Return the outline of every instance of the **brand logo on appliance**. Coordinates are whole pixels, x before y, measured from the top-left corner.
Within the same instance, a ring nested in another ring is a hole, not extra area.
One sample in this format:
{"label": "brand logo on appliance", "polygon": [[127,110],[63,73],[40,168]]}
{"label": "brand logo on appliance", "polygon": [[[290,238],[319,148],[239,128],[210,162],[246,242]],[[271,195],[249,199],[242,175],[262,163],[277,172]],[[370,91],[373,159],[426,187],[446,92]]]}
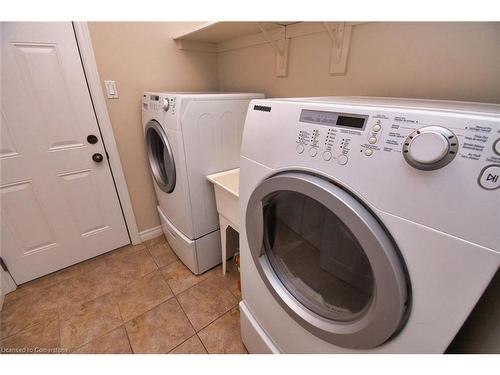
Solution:
{"label": "brand logo on appliance", "polygon": [[271,108],[270,106],[254,105],[254,108],[253,109],[258,111],[271,112]]}

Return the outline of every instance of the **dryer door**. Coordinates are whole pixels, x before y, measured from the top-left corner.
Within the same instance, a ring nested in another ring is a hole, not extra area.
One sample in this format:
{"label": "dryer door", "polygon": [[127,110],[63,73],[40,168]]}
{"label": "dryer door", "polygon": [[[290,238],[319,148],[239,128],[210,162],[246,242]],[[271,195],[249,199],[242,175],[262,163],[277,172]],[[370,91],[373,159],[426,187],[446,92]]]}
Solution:
{"label": "dryer door", "polygon": [[302,173],[284,173],[269,178],[256,188],[249,200],[246,215],[246,230],[252,258],[263,280],[278,302],[302,326],[320,338],[342,347],[364,349],[376,347],[386,341],[401,328],[407,315],[409,293],[404,264],[395,245],[381,224],[368,209],[346,191],[326,180],[319,177]]}
{"label": "dryer door", "polygon": [[154,120],[150,120],[145,127],[145,137],[150,169],[156,183],[163,192],[170,193],[174,190],[176,182],[176,173],[174,160],[171,148],[166,135],[160,124]]}

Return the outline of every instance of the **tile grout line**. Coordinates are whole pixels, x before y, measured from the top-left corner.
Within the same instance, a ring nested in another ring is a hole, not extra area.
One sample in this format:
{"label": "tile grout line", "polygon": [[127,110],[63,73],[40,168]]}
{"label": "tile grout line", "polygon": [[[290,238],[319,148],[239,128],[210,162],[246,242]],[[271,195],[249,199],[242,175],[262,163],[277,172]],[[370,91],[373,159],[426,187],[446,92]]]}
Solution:
{"label": "tile grout line", "polygon": [[[239,303],[237,299],[235,298],[237,300],[237,304],[234,306],[233,306],[226,311],[209,322],[198,330],[194,327],[189,318],[189,317],[184,310],[180,302],[177,298],[177,296],[175,296],[181,308],[187,317],[196,333],[198,333],[223,316],[233,309],[238,306]],[[208,280],[211,278],[203,280],[203,281]]]}
{"label": "tile grout line", "polygon": [[213,320],[209,323],[204,326],[197,331],[197,334],[201,332],[201,331],[205,329],[209,326],[229,313],[234,309],[237,308],[238,305],[236,305],[230,308],[230,309],[223,313],[219,316]]}
{"label": "tile grout line", "polygon": [[[164,303],[171,300],[171,299],[175,297],[175,296],[172,291],[172,296],[166,299],[154,306],[148,309],[136,316],[132,318],[125,321],[126,320],[122,320],[125,322],[122,324],[125,324],[147,313],[151,311],[159,306]],[[167,285],[168,287],[168,284]],[[169,288],[170,290],[170,287]]]}
{"label": "tile grout line", "polygon": [[174,298],[175,298],[175,296],[172,291],[172,296],[163,301],[147,310],[140,314],[128,320],[123,322],[124,329],[125,329],[130,346],[134,354],[136,354],[131,344],[130,338],[128,334],[128,332],[126,328],[126,323],[130,322],[142,316],[158,307],[163,304],[169,301]]}
{"label": "tile grout line", "polygon": [[[61,312],[60,314],[60,301],[62,290],[63,289],[61,286],[61,290],[58,294],[57,299],[57,310],[58,322],[59,340],[59,344],[61,348],[63,348],[62,335]],[[64,349],[68,351],[69,353],[69,348],[64,347]]]}
{"label": "tile grout line", "polygon": [[18,331],[14,333],[4,337],[0,337],[0,342],[13,337],[30,329],[36,326],[45,323],[43,322],[48,322],[53,321],[50,319],[43,319],[45,320],[41,320],[33,322],[34,323],[29,324]]}
{"label": "tile grout line", "polygon": [[[225,316],[229,314],[233,309],[237,308],[237,306],[234,306],[224,313],[202,328],[198,331],[197,330],[196,335],[200,341],[203,347],[204,347],[208,354],[211,354],[208,349],[205,345],[203,341],[199,335],[200,332],[217,321],[221,319]],[[248,354],[248,349],[247,352]]]}
{"label": "tile grout line", "polygon": [[3,337],[0,336],[0,341],[2,341],[6,339],[10,338],[35,326],[41,322],[39,321],[27,325],[18,331],[14,333],[7,336]]}
{"label": "tile grout line", "polygon": [[[93,338],[90,340],[85,342],[81,345],[74,349],[71,353],[88,344],[95,340],[99,339],[116,329],[122,326],[124,326],[123,319],[121,316],[121,313],[119,307],[117,306],[120,317],[122,321],[122,324],[116,327],[112,328],[108,331],[104,332],[103,334]],[[113,292],[108,292],[92,300],[91,300],[87,302],[91,302],[98,298],[102,298],[100,297],[106,296],[112,293]]]}
{"label": "tile grout line", "polygon": [[181,304],[177,297],[177,296],[174,295],[174,299],[175,298],[177,303],[181,309],[183,313],[187,319],[192,328],[196,335],[197,332],[196,329],[193,324],[189,318],[189,317],[184,309]]}
{"label": "tile grout line", "polygon": [[[89,344],[94,341],[99,339],[105,336],[115,330],[123,326],[124,328],[124,324],[122,322],[122,324],[107,331],[101,335],[94,338],[86,342],[72,350],[70,354],[74,354],[75,351]],[[92,353],[95,354],[100,354],[98,353]]]}
{"label": "tile grout line", "polygon": [[196,332],[195,333],[186,339],[166,353],[161,353],[164,354],[170,354],[171,352],[179,347],[192,338],[197,335]]}
{"label": "tile grout line", "polygon": [[208,349],[205,345],[203,341],[199,336],[197,332],[196,334],[195,334],[200,342],[207,353],[207,354],[211,354]]}
{"label": "tile grout line", "polygon": [[[229,314],[232,310],[236,309],[238,310],[238,314],[239,316],[240,312],[238,305],[237,305],[233,307],[216,319],[204,327],[199,331],[197,333],[198,336],[202,344],[205,348],[207,351],[207,353],[211,354],[205,346],[201,337],[199,337],[199,333],[203,330],[207,328],[218,320],[222,319],[225,316]],[[248,350],[244,344],[242,340],[241,341],[241,342],[247,354],[249,354]],[[215,354],[242,354],[240,353],[212,353]]]}
{"label": "tile grout line", "polygon": [[126,335],[129,346],[131,350],[132,354],[136,354],[132,345],[131,342],[128,332],[126,328],[125,323],[123,325]]}
{"label": "tile grout line", "polygon": [[[194,284],[176,294],[174,293],[175,296],[182,294],[187,291],[198,285],[200,283],[218,276],[220,276],[215,274],[213,275],[208,277],[204,279],[202,279],[198,281]],[[213,270],[217,267],[220,265],[217,265],[203,274],[207,273]],[[170,285],[167,280],[161,271],[162,275],[163,277],[169,286],[170,288]],[[185,267],[186,267],[183,262],[179,259],[177,260]],[[159,270],[166,267],[173,262],[170,263],[160,268]],[[225,288],[233,295],[233,294],[226,286]],[[198,277],[199,277],[204,274],[199,275],[194,275]],[[234,298],[238,299],[238,296]]]}

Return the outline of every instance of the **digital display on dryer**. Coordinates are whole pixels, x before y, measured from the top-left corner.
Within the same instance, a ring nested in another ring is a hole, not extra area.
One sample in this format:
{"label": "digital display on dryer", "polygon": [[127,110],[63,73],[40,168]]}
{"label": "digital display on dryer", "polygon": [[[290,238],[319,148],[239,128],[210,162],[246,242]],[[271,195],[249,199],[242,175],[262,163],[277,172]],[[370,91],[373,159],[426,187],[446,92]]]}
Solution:
{"label": "digital display on dryer", "polygon": [[337,121],[336,125],[354,128],[361,129],[363,129],[366,119],[357,117],[343,116],[339,115],[337,119]]}
{"label": "digital display on dryer", "polygon": [[358,129],[363,130],[368,116],[339,113],[334,112],[311,110],[302,110],[299,121],[309,123],[328,126],[338,126]]}
{"label": "digital display on dryer", "polygon": [[150,95],[150,100],[155,101],[159,101],[160,97],[157,95]]}

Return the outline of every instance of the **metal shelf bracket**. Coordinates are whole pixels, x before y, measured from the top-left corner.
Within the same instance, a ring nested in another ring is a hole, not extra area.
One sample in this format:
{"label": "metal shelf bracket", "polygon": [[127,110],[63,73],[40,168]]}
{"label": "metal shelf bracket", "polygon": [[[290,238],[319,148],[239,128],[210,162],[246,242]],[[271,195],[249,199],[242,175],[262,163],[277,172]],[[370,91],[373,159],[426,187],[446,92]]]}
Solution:
{"label": "metal shelf bracket", "polygon": [[261,24],[262,23],[257,23],[258,26],[267,42],[272,46],[276,53],[276,64],[275,71],[277,77],[287,77],[287,71],[289,48],[289,38],[286,38],[286,26],[282,26],[282,36],[277,42],[274,39]]}
{"label": "metal shelf bracket", "polygon": [[332,42],[332,49],[330,67],[329,73],[332,75],[345,75],[349,51],[352,27],[352,25],[344,22],[338,22],[334,23],[322,22]]}

